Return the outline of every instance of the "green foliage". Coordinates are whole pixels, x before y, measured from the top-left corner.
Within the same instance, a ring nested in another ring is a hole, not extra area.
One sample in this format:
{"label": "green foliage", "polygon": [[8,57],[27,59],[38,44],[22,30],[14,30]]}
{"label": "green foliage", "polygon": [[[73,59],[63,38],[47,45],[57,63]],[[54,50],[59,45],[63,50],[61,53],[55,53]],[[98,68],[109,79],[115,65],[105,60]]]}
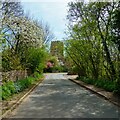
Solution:
{"label": "green foliage", "polygon": [[56,65],[58,66],[55,66],[52,68],[52,72],[67,72],[67,68],[64,66]]}
{"label": "green foliage", "polygon": [[120,87],[120,81],[119,83],[120,74],[120,70],[119,65],[120,67],[119,44],[119,36],[120,32],[119,27],[119,13],[120,15],[119,8],[119,3],[110,2],[94,2],[86,4],[82,2],[77,1],[75,2],[70,2],[69,5],[68,16],[67,16],[70,23],[68,30],[69,37],[66,42],[66,52],[70,59],[71,58],[73,65],[71,66],[77,66],[78,69],[73,69],[73,71],[78,73],[79,77],[85,77],[84,81],[90,84],[95,84],[96,86],[105,88],[106,90],[113,91],[119,91]]}
{"label": "green foliage", "polygon": [[15,93],[14,81],[13,83],[13,81],[9,81],[9,82],[3,84],[2,87],[2,99],[5,99],[10,98],[8,97]]}
{"label": "green foliage", "polygon": [[33,77],[37,79],[40,78],[44,77],[43,76],[43,75],[37,72],[34,72],[34,73]]}
{"label": "green foliage", "polygon": [[[33,84],[36,82],[34,81],[36,81],[42,77],[42,75],[37,72],[35,72],[34,75],[34,77],[30,76],[24,79],[19,80],[15,82],[11,81],[5,83],[1,86],[0,87],[2,87],[2,94],[1,95],[3,96],[1,96],[3,100],[5,100],[12,96],[13,94],[18,93],[29,87]],[[1,94],[1,90],[0,92]]]}
{"label": "green foliage", "polygon": [[[113,14],[112,17],[112,26],[113,32],[112,30],[112,35],[111,38],[112,36],[112,41],[117,45],[119,52],[120,50],[120,20],[119,22],[120,18],[120,12],[119,7],[120,6],[116,7],[116,9]],[[117,4],[120,4],[120,0],[119,3]]]}
{"label": "green foliage", "polygon": [[57,57],[49,55],[47,61],[46,60],[46,65],[44,69],[44,72],[51,72],[49,73],[54,72],[55,72],[57,68],[58,64],[58,62]]}
{"label": "green foliage", "polygon": [[63,54],[64,46],[62,41],[52,41],[51,44],[51,49],[50,47],[52,56],[57,56],[58,58],[62,58],[63,56]]}
{"label": "green foliage", "polygon": [[5,71],[15,70],[22,69],[30,69],[33,74],[35,70],[36,71],[42,72],[45,65],[44,64],[46,53],[47,55],[45,48],[43,48],[45,43],[46,43],[52,39],[53,39],[53,35],[50,29],[49,25],[45,24],[45,25],[41,22],[37,20],[36,20],[29,16],[25,14],[20,2],[16,2],[2,1],[1,3],[1,7],[0,9],[2,13],[2,15],[1,22],[2,20],[0,31],[0,39],[2,42],[2,52],[3,53],[2,58],[2,70]]}
{"label": "green foliage", "polygon": [[120,78],[118,78],[115,83],[116,83],[116,93],[120,95]]}
{"label": "green foliage", "polygon": [[20,69],[18,70],[22,69],[22,68],[19,57],[17,55],[13,55],[11,52],[11,50],[6,50],[2,52],[2,71],[16,70],[17,70]]}
{"label": "green foliage", "polygon": [[7,54],[7,53],[4,52],[2,55],[2,71],[5,71],[13,69],[10,67],[12,67],[10,62],[10,58]]}
{"label": "green foliage", "polygon": [[117,90],[116,82],[114,81],[106,80],[102,79],[104,80],[96,79],[98,80],[88,78],[86,77],[81,77],[77,78],[77,79],[82,81],[88,84],[94,85],[100,88],[102,88],[108,91],[112,92],[116,92]]}
{"label": "green foliage", "polygon": [[0,101],[2,101],[2,86],[0,84]]}
{"label": "green foliage", "polygon": [[[59,62],[58,58],[55,56],[49,56],[48,59],[46,66],[46,69],[45,67],[44,72],[66,72],[67,70],[66,66],[65,65],[61,65]],[[50,65],[47,64],[51,63],[50,64]]]}
{"label": "green foliage", "polygon": [[58,64],[57,58],[54,56],[50,56],[49,60],[47,60],[54,64],[54,66],[57,66]]}
{"label": "green foliage", "polygon": [[45,50],[45,48],[31,48],[30,50],[29,48],[27,59],[26,67],[32,71],[33,74],[35,71],[36,71],[40,73],[42,73],[44,68],[45,68],[45,64],[47,56],[47,54]]}

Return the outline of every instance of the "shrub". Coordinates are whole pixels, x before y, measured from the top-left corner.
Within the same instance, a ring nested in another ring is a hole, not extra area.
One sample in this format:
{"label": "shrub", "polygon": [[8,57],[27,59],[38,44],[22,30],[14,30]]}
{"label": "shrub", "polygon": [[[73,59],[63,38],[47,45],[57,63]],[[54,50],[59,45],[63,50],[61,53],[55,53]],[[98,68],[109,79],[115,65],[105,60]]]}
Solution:
{"label": "shrub", "polygon": [[107,80],[103,80],[97,79],[99,80],[92,79],[85,77],[80,77],[76,78],[88,84],[91,84],[104,89],[111,92],[116,92],[117,91],[116,82],[115,81]]}
{"label": "shrub", "polygon": [[22,91],[30,86],[33,82],[34,80],[35,82],[35,78],[33,77],[30,77],[23,79],[16,82],[16,86],[18,90],[19,88],[21,92]]}
{"label": "shrub", "polygon": [[22,86],[17,82],[15,82],[14,85],[15,89],[15,93],[18,93],[22,91]]}
{"label": "shrub", "polygon": [[44,48],[38,48],[34,49],[36,48],[31,48],[29,51],[28,55],[26,59],[27,59],[26,67],[32,71],[33,74],[35,71],[39,71],[37,72],[42,73],[45,66],[45,63],[47,54]]}
{"label": "shrub", "polygon": [[42,77],[44,75],[37,73],[39,72],[34,72],[34,77],[37,78],[37,79]]}
{"label": "shrub", "polygon": [[10,96],[15,93],[16,89],[15,91],[14,82],[12,81],[8,81],[8,82],[3,84],[2,87],[2,99],[6,99]]}
{"label": "shrub", "polygon": [[15,70],[20,69],[18,70],[22,69],[21,62],[20,64],[20,59],[17,55],[13,55],[11,51],[12,50],[7,49],[9,50],[4,50],[2,53],[2,71],[6,71]]}
{"label": "shrub", "polygon": [[11,81],[9,81],[5,83],[1,86],[0,87],[2,87],[2,90],[0,92],[2,96],[1,95],[2,100],[6,100],[7,99],[11,96],[16,93],[18,93],[29,87],[30,85],[34,84],[35,81],[39,79],[37,78],[41,78],[43,76],[37,72],[35,72],[33,77],[31,76],[28,77],[24,79],[19,80],[15,82]]}

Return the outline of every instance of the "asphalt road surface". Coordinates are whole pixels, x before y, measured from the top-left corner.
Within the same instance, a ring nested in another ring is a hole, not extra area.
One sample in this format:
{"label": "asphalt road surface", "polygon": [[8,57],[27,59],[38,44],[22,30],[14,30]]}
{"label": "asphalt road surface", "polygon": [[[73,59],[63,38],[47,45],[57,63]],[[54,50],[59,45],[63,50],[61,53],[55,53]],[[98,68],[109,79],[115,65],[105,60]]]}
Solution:
{"label": "asphalt road surface", "polygon": [[63,73],[52,73],[50,74],[46,74],[45,80],[26,98],[24,100],[17,108],[18,109],[14,110],[10,116],[10,118],[119,118],[120,114],[120,111],[117,106],[114,105],[108,101],[98,96],[74,83],[70,81],[65,77]]}

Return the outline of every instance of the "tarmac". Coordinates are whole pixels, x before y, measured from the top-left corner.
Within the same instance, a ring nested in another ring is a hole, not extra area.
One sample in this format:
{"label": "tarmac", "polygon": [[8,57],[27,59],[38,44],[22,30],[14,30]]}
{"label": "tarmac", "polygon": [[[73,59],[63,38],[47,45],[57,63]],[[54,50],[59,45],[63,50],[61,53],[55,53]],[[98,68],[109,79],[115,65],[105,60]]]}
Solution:
{"label": "tarmac", "polygon": [[[116,105],[110,102],[110,100],[106,99],[105,99],[99,95],[96,94],[101,92],[97,87],[96,89],[97,93],[89,89],[94,87],[87,85],[86,86],[75,80],[73,76],[67,76],[66,73],[51,73],[49,74],[45,74],[45,79],[29,94],[24,98],[23,99],[21,103],[17,106],[15,110],[11,111],[11,113],[5,118],[110,118],[114,120],[114,118],[120,119],[120,108]],[[111,95],[109,95],[109,98],[111,98]],[[69,78],[70,79],[72,80],[70,82]]]}

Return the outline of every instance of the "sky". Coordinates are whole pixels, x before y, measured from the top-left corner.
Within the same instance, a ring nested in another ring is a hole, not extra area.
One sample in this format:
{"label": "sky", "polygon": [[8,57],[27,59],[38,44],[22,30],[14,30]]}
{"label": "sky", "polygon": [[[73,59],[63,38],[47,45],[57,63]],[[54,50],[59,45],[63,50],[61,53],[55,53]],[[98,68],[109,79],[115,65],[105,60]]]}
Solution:
{"label": "sky", "polygon": [[66,37],[65,33],[64,33],[67,28],[66,25],[67,25],[66,14],[67,16],[67,12],[68,6],[67,8],[68,2],[72,1],[70,0],[21,0],[23,7],[26,13],[27,12],[29,11],[30,15],[37,19],[41,21],[41,20],[48,24],[49,25],[51,30],[55,36],[54,40],[61,40]]}

